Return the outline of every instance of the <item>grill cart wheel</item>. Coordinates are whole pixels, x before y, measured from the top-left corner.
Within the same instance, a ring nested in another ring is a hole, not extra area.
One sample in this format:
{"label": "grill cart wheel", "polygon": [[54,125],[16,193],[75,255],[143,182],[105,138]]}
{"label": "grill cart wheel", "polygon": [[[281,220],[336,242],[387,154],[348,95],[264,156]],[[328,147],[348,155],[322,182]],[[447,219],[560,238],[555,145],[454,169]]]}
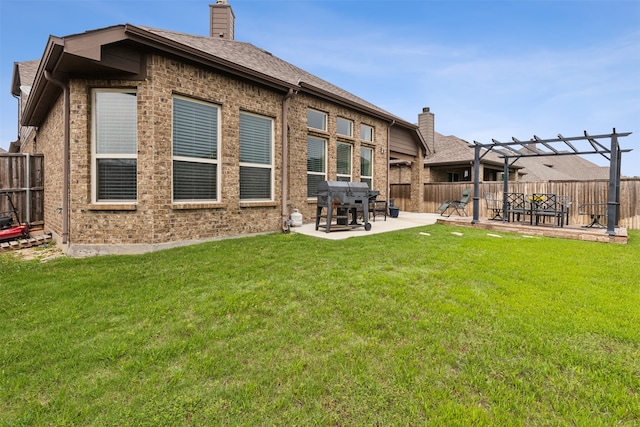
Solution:
{"label": "grill cart wheel", "polygon": [[365,231],[370,231],[372,227],[370,223],[367,222],[364,226]]}

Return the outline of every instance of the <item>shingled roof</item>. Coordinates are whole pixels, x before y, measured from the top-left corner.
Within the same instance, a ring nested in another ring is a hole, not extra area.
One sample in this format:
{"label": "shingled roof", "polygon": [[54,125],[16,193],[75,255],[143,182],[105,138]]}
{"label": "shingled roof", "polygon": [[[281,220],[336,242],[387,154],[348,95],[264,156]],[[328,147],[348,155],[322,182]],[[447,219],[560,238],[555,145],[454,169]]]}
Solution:
{"label": "shingled roof", "polygon": [[[475,151],[473,146],[464,140],[452,135],[446,136],[434,131],[434,148],[433,152],[425,158],[424,163],[427,166],[449,165],[456,164],[470,164],[474,162]],[[505,161],[496,154],[490,151],[481,161],[482,163],[491,164],[502,167]]]}
{"label": "shingled roof", "polygon": [[576,180],[580,180],[609,179],[609,168],[596,165],[583,157],[576,155],[565,155],[561,156],[523,157],[517,160],[515,164],[524,168],[519,172],[523,174],[521,180],[526,181]]}
{"label": "shingled roof", "polygon": [[365,100],[302,69],[273,55],[273,54],[250,43],[227,39],[195,35],[143,26],[137,26],[137,28],[167,39],[198,50],[208,55],[281,81],[291,86],[298,86],[309,89],[315,89],[377,112],[380,115],[400,121],[404,120]]}
{"label": "shingled roof", "polygon": [[[91,72],[100,72],[99,68],[103,49],[120,44],[130,46],[132,42],[140,46],[151,48],[214,68],[220,69],[285,91],[290,89],[318,96],[391,122],[417,132],[417,126],[359,97],[277,57],[270,53],[249,43],[228,39],[195,35],[143,26],[123,24],[85,32],[60,38],[51,35],[34,83],[35,98],[56,96],[60,89],[42,76],[47,69],[55,78],[65,79],[64,71],[74,67],[84,67]],[[28,105],[26,115],[33,125],[43,118],[44,111],[35,105]],[[132,73],[129,68],[121,71]],[[56,67],[60,67],[60,73],[57,73]]]}

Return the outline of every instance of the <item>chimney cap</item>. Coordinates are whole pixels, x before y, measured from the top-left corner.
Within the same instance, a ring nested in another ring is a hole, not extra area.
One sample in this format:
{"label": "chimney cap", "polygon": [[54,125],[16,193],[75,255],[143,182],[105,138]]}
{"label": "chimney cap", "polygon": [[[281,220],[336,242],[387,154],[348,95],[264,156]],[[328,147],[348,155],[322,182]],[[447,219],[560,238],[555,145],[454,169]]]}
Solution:
{"label": "chimney cap", "polygon": [[422,111],[424,113],[430,112],[430,107],[424,107]]}

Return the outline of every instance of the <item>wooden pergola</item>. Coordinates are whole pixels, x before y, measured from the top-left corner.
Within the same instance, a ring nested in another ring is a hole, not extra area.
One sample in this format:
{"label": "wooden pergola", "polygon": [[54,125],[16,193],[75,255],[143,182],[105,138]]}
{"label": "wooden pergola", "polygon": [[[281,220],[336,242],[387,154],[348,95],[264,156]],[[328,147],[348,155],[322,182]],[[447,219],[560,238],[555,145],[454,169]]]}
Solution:
{"label": "wooden pergola", "polygon": [[[617,133],[614,127],[612,134],[590,135],[584,130],[584,136],[564,137],[558,133],[558,138],[548,139],[541,139],[535,135],[530,141],[520,141],[514,137],[508,142],[502,142],[492,139],[492,143],[484,144],[474,141],[475,154],[474,163],[474,187],[473,206],[474,210],[472,223],[479,222],[480,201],[479,192],[479,178],[480,160],[492,151],[504,159],[504,194],[508,193],[509,182],[508,177],[509,168],[519,159],[525,157],[532,157],[578,155],[598,154],[610,161],[609,174],[609,183],[607,207],[607,235],[615,236],[615,229],[618,225],[620,200],[621,154],[633,150],[620,148],[618,139],[630,135],[631,132]],[[544,146],[548,151],[538,150],[537,145]],[[608,139],[609,144],[598,141]]]}

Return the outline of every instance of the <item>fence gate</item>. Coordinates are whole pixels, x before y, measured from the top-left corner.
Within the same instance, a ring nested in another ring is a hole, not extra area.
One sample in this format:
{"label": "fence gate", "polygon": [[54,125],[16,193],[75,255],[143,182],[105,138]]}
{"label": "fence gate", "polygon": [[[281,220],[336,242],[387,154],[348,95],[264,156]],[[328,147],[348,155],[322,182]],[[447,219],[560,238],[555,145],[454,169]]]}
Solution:
{"label": "fence gate", "polygon": [[[18,212],[21,221],[38,226],[44,225],[44,158],[43,154],[9,153],[0,153],[0,194],[9,194]],[[3,196],[0,200],[0,211],[11,210],[7,198]]]}

